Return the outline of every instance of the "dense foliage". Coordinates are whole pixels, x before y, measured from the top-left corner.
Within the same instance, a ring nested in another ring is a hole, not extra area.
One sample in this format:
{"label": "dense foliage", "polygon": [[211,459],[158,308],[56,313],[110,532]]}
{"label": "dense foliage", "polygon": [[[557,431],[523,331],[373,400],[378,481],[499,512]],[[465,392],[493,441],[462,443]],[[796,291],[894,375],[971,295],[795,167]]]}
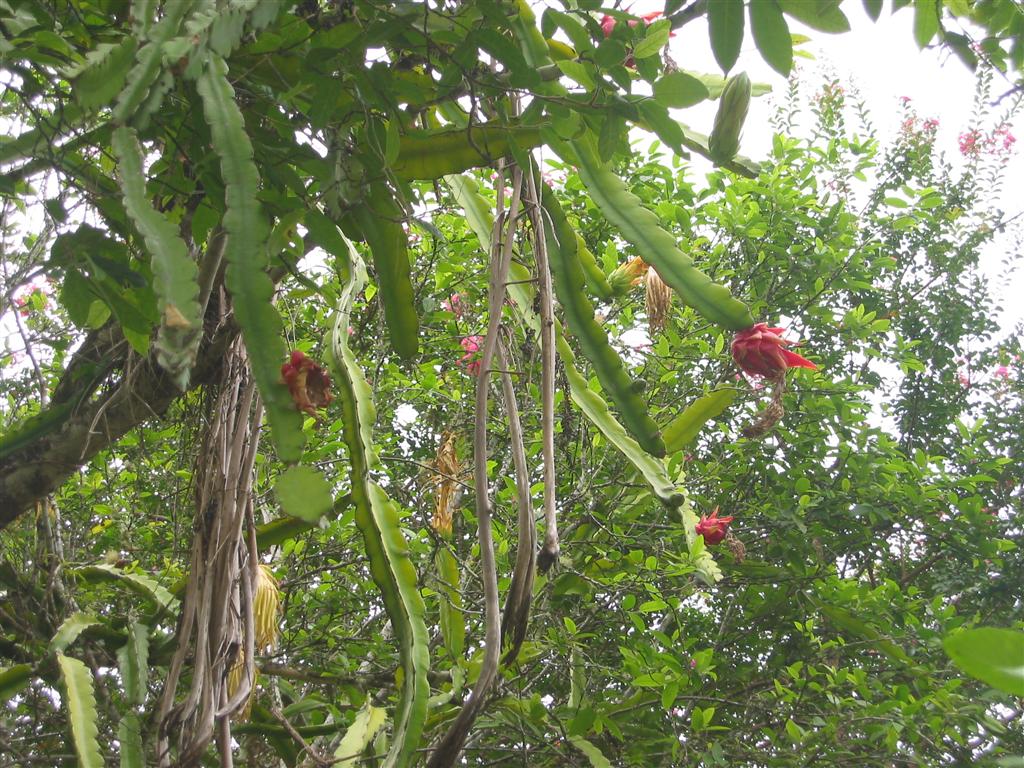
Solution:
{"label": "dense foliage", "polygon": [[[849,85],[794,77],[778,100],[771,154],[748,160],[735,147],[755,82],[693,72],[663,53],[670,34],[687,35],[707,15],[714,57],[728,75],[746,38],[777,71],[791,72],[793,21],[829,34],[849,28],[838,1],[702,0],[643,18],[581,1],[534,13],[526,3],[394,4],[368,2],[0,0],[0,116],[11,137],[0,143],[3,330],[15,340],[3,354],[0,457],[0,765],[290,765],[1007,765],[1024,754],[1020,665],[1022,614],[1022,328],[1003,329],[980,266],[998,248],[1016,257],[1015,216],[997,209],[1019,97],[1001,93],[1022,71],[1022,17],[1011,1],[914,3],[916,43],[944,45],[978,70],[977,107],[956,148],[936,146],[936,123],[906,100],[899,132],[884,136]],[[720,99],[710,138],[678,122],[679,108]]]}

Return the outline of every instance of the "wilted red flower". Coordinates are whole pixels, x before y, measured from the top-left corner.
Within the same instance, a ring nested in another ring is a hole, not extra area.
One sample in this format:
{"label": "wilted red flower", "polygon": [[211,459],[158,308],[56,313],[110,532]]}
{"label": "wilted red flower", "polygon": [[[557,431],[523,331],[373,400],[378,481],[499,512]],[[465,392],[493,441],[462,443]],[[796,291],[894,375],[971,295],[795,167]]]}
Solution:
{"label": "wilted red flower", "polygon": [[287,386],[297,408],[315,417],[317,413],[317,408],[326,407],[332,400],[330,376],[323,368],[299,350],[292,350],[289,361],[282,365],[281,370],[282,379]]}
{"label": "wilted red flower", "polygon": [[709,546],[717,545],[725,538],[728,531],[729,524],[733,521],[734,517],[730,516],[718,517],[719,507],[716,506],[710,515],[701,517],[696,527],[696,533],[703,536],[705,544]]}
{"label": "wilted red flower", "polygon": [[781,337],[786,329],[777,327],[773,328],[764,323],[758,323],[750,328],[737,332],[734,337],[731,348],[734,361],[746,374],[762,376],[773,379],[783,376],[788,368],[798,367],[816,369],[816,365],[800,355],[786,349],[792,342]]}

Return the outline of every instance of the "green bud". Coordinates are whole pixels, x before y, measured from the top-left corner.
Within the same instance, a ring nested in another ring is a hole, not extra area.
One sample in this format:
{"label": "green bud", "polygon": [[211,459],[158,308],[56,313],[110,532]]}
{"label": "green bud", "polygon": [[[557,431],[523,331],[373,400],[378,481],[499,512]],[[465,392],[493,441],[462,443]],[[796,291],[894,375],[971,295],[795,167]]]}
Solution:
{"label": "green bud", "polygon": [[721,95],[719,106],[714,122],[714,126],[709,141],[709,147],[712,158],[718,165],[730,160],[738,153],[741,132],[748,111],[751,95],[751,82],[746,73],[739,73],[728,80]]}

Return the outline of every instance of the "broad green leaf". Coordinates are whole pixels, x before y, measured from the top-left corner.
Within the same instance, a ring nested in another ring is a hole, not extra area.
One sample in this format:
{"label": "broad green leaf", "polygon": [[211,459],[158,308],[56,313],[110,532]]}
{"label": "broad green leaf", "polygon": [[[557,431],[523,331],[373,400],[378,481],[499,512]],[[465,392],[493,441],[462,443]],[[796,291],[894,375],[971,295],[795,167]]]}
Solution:
{"label": "broad green leaf", "polygon": [[718,416],[730,405],[737,395],[737,390],[733,388],[720,388],[700,398],[690,405],[669,424],[663,432],[667,451],[671,453],[681,450],[697,436],[706,422]]}
{"label": "broad green leaf", "polygon": [[793,52],[792,41],[788,26],[776,0],[750,0],[749,10],[752,34],[758,50],[770,66],[781,74],[788,77],[792,68]]}
{"label": "broad green leaf", "polygon": [[872,21],[877,21],[880,16],[883,6],[885,0],[863,0],[863,4],[866,12]]}
{"label": "broad green leaf", "polygon": [[77,639],[84,630],[90,627],[99,625],[99,621],[96,616],[82,612],[77,612],[70,615],[57,630],[49,645],[49,652],[62,652]]}
{"label": "broad green leaf", "polygon": [[993,687],[1017,697],[1024,697],[1024,632],[1002,628],[983,627],[950,633],[943,641],[943,646],[947,654],[962,671]]}
{"label": "broad green leaf", "polygon": [[939,30],[939,16],[941,4],[941,0],[914,0],[914,38],[920,48],[927,46]]}
{"label": "broad green leaf", "polygon": [[289,468],[278,478],[275,488],[278,500],[285,513],[314,524],[331,510],[333,502],[330,484],[322,474],[313,468],[305,465],[298,465]]}
{"label": "broad green leaf", "polygon": [[586,756],[589,761],[592,768],[612,768],[612,764],[596,746],[587,740],[580,736],[570,735],[568,739],[570,743]]}
{"label": "broad green leaf", "polygon": [[848,19],[839,7],[841,0],[818,0],[811,2],[807,0],[780,0],[781,7],[785,14],[796,19],[815,30],[828,33],[842,33],[850,31],[850,25]]}
{"label": "broad green leaf", "polygon": [[104,762],[98,741],[97,714],[92,674],[85,664],[77,659],[58,653],[57,658],[64,686],[65,701],[72,733],[72,739],[78,759],[79,768],[104,768]]}
{"label": "broad green leaf", "polygon": [[233,311],[245,341],[251,368],[267,413],[278,454],[287,463],[301,460],[305,439],[301,429],[302,420],[280,375],[280,367],[286,356],[286,349],[281,334],[281,318],[272,303],[274,286],[266,271],[269,261],[266,242],[270,230],[257,196],[259,189],[259,174],[253,160],[253,148],[245,129],[244,120],[227,77],[227,64],[217,56],[212,56],[196,84],[201,96],[206,120],[210,127],[213,148],[220,161],[221,174],[224,180],[226,209],[223,223],[228,234],[225,256],[227,264],[225,282],[233,300]]}
{"label": "broad green leaf", "polygon": [[716,0],[708,4],[708,18],[711,46],[716,60],[723,72],[728,73],[737,61],[744,37],[744,0]]}
{"label": "broad green leaf", "polygon": [[385,723],[387,719],[386,710],[373,706],[367,701],[357,714],[353,722],[349,727],[334,753],[334,757],[341,761],[335,764],[340,768],[353,768],[362,762],[362,756],[367,747],[372,743],[377,733]]}
{"label": "broad green leaf", "polygon": [[700,80],[684,72],[676,71],[667,74],[658,79],[653,86],[654,98],[665,107],[678,108],[688,107],[710,98],[709,90]]}
{"label": "broad green leaf", "polygon": [[668,43],[670,32],[670,22],[666,19],[661,19],[647,26],[644,39],[635,46],[633,54],[636,59],[641,59],[658,54]]}
{"label": "broad green leaf", "polygon": [[33,674],[33,667],[28,664],[18,664],[0,670],[0,703],[4,703],[21,691],[27,685]]}

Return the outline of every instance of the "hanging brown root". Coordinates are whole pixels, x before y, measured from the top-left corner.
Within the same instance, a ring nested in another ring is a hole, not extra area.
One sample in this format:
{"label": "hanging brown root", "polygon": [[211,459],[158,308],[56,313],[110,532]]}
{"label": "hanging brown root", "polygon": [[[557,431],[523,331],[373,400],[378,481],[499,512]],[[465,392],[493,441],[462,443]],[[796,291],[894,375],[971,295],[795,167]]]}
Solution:
{"label": "hanging brown root", "polygon": [[[158,714],[157,762],[163,768],[173,765],[188,768],[201,764],[213,739],[217,739],[223,765],[231,765],[231,740],[230,719],[248,706],[255,679],[254,657],[257,647],[254,604],[262,577],[258,568],[253,516],[252,486],[262,410],[249,372],[244,347],[237,340],[228,352],[219,389],[196,472],[196,510],[189,577],[177,632],[177,647],[171,661]],[[189,686],[181,700],[177,700],[178,687],[187,660],[192,664]],[[172,755],[172,736],[175,742],[177,756]]]}

